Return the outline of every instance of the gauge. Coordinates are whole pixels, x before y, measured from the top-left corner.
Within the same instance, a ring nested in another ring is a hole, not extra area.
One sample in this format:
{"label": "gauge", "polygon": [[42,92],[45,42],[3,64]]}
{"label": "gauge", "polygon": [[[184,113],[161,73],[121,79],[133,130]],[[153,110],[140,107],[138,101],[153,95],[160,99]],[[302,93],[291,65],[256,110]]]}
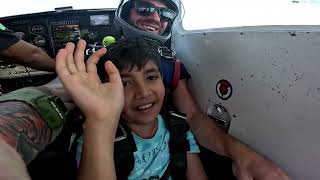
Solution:
{"label": "gauge", "polygon": [[96,39],[97,37],[97,33],[95,32],[89,32],[88,34],[88,38],[91,39]]}
{"label": "gauge", "polygon": [[90,25],[93,26],[106,25],[110,25],[110,18],[108,14],[104,14],[106,15],[94,15],[90,16]]}
{"label": "gauge", "polygon": [[46,39],[41,35],[37,35],[33,40],[33,44],[38,47],[42,47],[45,46],[46,42]]}
{"label": "gauge", "polygon": [[36,34],[44,34],[45,32],[45,26],[43,25],[33,25],[31,28],[31,33]]}

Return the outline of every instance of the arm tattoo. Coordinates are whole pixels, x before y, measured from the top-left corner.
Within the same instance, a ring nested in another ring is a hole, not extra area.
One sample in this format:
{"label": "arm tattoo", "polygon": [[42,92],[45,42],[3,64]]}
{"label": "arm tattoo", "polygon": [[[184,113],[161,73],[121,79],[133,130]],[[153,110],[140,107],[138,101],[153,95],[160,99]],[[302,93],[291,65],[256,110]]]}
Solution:
{"label": "arm tattoo", "polygon": [[4,139],[8,144],[17,150],[17,151],[22,157],[27,164],[36,157],[35,156],[49,143],[52,134],[52,130],[48,127],[37,111],[27,104],[23,102],[13,101],[6,102],[0,103],[0,137]]}

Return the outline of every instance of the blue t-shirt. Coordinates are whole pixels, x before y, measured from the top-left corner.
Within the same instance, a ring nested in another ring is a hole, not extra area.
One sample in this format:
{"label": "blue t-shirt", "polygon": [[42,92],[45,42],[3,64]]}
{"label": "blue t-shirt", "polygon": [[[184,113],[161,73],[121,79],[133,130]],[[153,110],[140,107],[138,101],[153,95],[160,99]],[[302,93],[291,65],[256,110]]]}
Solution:
{"label": "blue t-shirt", "polygon": [[[151,178],[155,179],[161,177],[165,172],[169,164],[170,156],[169,150],[169,146],[170,132],[166,129],[164,120],[159,114],[157,118],[158,124],[158,128],[155,134],[152,138],[148,139],[143,139],[133,132],[132,132],[134,140],[136,144],[137,150],[134,154],[135,162],[134,168],[128,178],[129,180],[134,179],[147,179]],[[189,141],[190,147],[190,151],[187,153],[199,153],[200,151],[192,133],[189,130],[187,133],[187,138]],[[80,137],[77,149],[77,161],[79,164],[81,155],[83,141]]]}

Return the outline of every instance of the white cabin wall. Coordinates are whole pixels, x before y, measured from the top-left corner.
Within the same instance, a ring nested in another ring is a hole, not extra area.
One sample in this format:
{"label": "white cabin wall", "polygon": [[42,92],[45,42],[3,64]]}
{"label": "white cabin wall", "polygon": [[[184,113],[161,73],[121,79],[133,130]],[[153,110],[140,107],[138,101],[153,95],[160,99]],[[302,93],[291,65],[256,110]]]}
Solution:
{"label": "white cabin wall", "polygon": [[[319,132],[320,122],[319,114],[320,109],[320,31],[312,31],[299,26],[299,30],[290,31],[277,29],[268,31],[242,29],[231,31],[216,31],[212,30],[187,32],[180,30],[174,33],[172,40],[172,46],[177,51],[177,55],[183,62],[191,74],[190,87],[200,107],[204,112],[209,100],[220,103],[228,109],[232,119],[230,133],[277,163],[294,179],[302,180],[306,179],[313,180],[320,180],[320,154]],[[216,93],[216,83],[222,79],[228,80],[233,85],[233,94],[229,100],[220,100]]]}

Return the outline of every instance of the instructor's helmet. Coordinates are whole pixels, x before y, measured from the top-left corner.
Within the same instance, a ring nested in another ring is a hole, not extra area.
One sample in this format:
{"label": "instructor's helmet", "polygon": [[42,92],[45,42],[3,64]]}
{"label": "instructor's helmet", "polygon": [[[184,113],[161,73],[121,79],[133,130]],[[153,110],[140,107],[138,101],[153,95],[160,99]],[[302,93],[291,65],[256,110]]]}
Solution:
{"label": "instructor's helmet", "polygon": [[165,3],[170,10],[171,11],[167,11],[163,10],[152,7],[146,8],[144,7],[140,9],[139,15],[144,16],[148,16],[156,10],[161,20],[168,22],[166,29],[160,34],[155,33],[142,30],[134,26],[129,20],[129,16],[131,9],[139,4],[144,3],[149,3],[143,0],[121,0],[121,1],[115,14],[115,24],[116,28],[120,34],[126,37],[144,37],[160,41],[162,43],[166,42],[171,36],[171,29],[173,24],[180,22],[182,18],[181,13],[183,10],[179,9],[180,5],[180,0],[157,0]]}

